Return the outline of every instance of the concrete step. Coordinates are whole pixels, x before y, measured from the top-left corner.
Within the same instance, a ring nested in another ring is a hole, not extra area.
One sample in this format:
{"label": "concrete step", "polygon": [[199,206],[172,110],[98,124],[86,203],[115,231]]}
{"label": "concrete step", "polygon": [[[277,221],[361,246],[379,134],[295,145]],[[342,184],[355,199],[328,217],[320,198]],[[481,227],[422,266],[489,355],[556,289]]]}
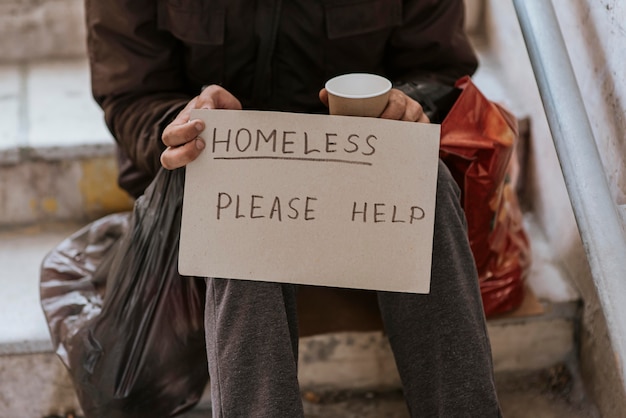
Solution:
{"label": "concrete step", "polygon": [[131,208],[131,201],[116,185],[116,166],[113,158],[114,143],[104,123],[102,112],[91,97],[87,62],[85,58],[46,61],[24,64],[0,65],[0,229],[49,221],[78,221],[92,219],[102,214]]}
{"label": "concrete step", "polygon": [[86,51],[84,15],[84,2],[80,0],[1,0],[0,4],[0,37],[3,41],[0,45],[0,62],[22,62],[52,58],[84,56]]}
{"label": "concrete step", "polygon": [[[0,231],[0,285],[2,289],[0,310],[0,416],[38,417],[47,414],[79,409],[70,381],[61,363],[52,351],[47,325],[40,307],[38,293],[39,265],[44,255],[63,239],[79,228],[83,223],[55,223]],[[548,252],[539,232],[531,228],[538,262],[529,282],[534,296],[540,301],[541,313],[537,313],[537,305],[527,307],[516,313],[488,321],[488,330],[491,338],[495,370],[499,375],[547,369],[571,360],[575,353],[575,332],[578,319],[578,296],[558,273],[558,269],[547,258]],[[306,337],[301,341],[299,378],[304,391],[323,394],[334,393],[366,393],[370,391],[395,391],[401,386],[387,339],[380,332],[352,333],[347,332]],[[206,396],[198,409],[207,409],[211,403]],[[312,410],[323,408],[313,402]]]}
{"label": "concrete step", "polygon": [[[496,384],[503,416],[507,418],[599,418],[597,411],[585,398],[579,387],[579,377],[572,375],[567,367],[559,365],[549,369],[530,373],[500,374],[496,375]],[[303,400],[305,418],[410,418],[401,390],[383,392],[371,391],[332,391],[321,393],[303,392]],[[199,407],[181,416],[184,418],[197,418],[210,416],[210,409]]]}
{"label": "concrete step", "polygon": [[[115,185],[116,170],[113,158],[113,142],[102,121],[102,114],[90,96],[86,60],[78,59],[34,62],[0,66],[0,281],[3,291],[0,295],[0,416],[36,417],[78,409],[72,386],[60,362],[52,352],[47,327],[38,301],[38,282],[39,264],[46,253],[57,243],[90,220],[111,212],[128,210],[132,203]],[[529,217],[528,225],[533,245],[534,265],[528,283],[534,297],[523,312],[488,321],[488,328],[492,343],[495,369],[498,375],[548,369],[571,359],[575,350],[575,334],[578,318],[579,295],[564,277],[541,232]],[[300,357],[300,379],[303,389],[312,393],[363,393],[398,390],[399,380],[388,342],[380,332],[366,333],[340,333],[302,338]],[[480,86],[497,96],[501,92],[488,67],[475,78]],[[311,416],[332,416],[331,412],[321,412],[325,406],[311,402]],[[207,409],[209,401],[206,396],[198,409]]]}

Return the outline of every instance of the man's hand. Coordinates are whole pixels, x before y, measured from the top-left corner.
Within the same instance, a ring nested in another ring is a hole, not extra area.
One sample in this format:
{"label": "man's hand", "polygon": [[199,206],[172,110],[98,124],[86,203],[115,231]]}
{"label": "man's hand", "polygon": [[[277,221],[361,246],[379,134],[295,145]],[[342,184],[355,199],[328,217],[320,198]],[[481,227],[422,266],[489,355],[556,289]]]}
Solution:
{"label": "man's hand", "polygon": [[[397,89],[391,89],[388,103],[380,117],[386,119],[407,121],[429,123],[429,119],[425,114],[421,105],[416,101],[409,97],[401,91]],[[324,87],[320,92],[319,95],[320,100],[328,107],[328,93]]]}
{"label": "man's hand", "polygon": [[171,170],[181,167],[196,159],[205,146],[204,140],[197,135],[205,128],[202,120],[190,120],[190,110],[195,109],[221,109],[242,110],[241,103],[228,91],[217,85],[211,85],[203,90],[201,94],[190,101],[171,123],[163,130],[162,141],[168,147],[161,155],[161,163],[164,168]]}

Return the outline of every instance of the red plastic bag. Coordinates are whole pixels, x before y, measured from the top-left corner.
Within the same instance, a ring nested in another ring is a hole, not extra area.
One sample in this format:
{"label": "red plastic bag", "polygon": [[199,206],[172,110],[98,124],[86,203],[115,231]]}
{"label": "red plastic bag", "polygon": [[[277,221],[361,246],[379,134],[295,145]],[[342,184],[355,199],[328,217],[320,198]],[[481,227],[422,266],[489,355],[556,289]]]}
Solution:
{"label": "red plastic bag", "polygon": [[530,244],[524,228],[522,215],[514,188],[509,179],[511,158],[518,135],[517,121],[508,111],[485,98],[468,77],[463,77],[455,85],[463,91],[442,123],[440,156],[451,171],[462,191],[462,201],[468,223],[468,236],[477,267],[484,308],[487,316],[504,313],[519,307],[524,297],[524,282],[530,266]]}
{"label": "red plastic bag", "polygon": [[165,417],[173,416],[195,405],[200,399],[208,380],[208,369],[205,351],[203,317],[205,292],[205,280],[179,276],[177,271],[178,247],[184,171],[178,170],[171,172],[162,170],[143,196],[138,199],[132,214],[113,214],[91,223],[62,242],[46,256],[42,264],[40,283],[41,302],[49,327],[54,348],[70,373],[81,406],[86,417],[118,418]]}

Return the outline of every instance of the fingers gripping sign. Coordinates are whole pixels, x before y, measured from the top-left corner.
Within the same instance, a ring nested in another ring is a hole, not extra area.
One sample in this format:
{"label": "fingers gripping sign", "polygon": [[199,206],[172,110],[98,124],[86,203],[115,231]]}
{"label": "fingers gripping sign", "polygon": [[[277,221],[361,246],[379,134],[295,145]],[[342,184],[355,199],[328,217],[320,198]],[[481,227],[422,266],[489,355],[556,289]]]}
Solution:
{"label": "fingers gripping sign", "polygon": [[204,123],[199,120],[193,120],[181,121],[182,111],[173,122],[167,126],[163,133],[162,139],[167,148],[161,155],[161,163],[164,168],[171,170],[184,166],[195,159],[205,147],[205,143],[198,135],[204,128]]}
{"label": "fingers gripping sign", "polygon": [[191,100],[169,125],[163,130],[162,141],[168,147],[161,155],[161,163],[164,168],[171,170],[182,167],[196,159],[205,146],[205,141],[198,135],[205,128],[203,120],[190,120],[190,113],[192,109],[220,109],[241,110],[242,106],[238,99],[222,87],[215,85],[211,85],[204,89],[200,95]]}

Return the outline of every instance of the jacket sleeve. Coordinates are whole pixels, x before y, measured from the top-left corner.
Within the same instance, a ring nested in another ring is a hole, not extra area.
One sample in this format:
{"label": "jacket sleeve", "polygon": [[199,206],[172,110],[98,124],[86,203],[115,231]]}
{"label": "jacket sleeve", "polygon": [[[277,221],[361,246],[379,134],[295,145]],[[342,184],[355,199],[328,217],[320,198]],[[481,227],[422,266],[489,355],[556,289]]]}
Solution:
{"label": "jacket sleeve", "polygon": [[177,55],[176,40],[166,32],[157,30],[157,2],[152,0],[86,0],[86,20],[88,32],[87,40],[93,95],[96,101],[103,109],[107,126],[125,154],[138,169],[150,176],[154,176],[160,167],[159,157],[164,147],[161,141],[162,130],[193,96],[185,91],[184,74],[180,65],[182,61]]}
{"label": "jacket sleeve", "polygon": [[465,75],[472,75],[476,69],[478,64],[475,54],[464,29],[465,10],[463,0],[404,0],[403,5],[403,24],[395,30],[390,41],[389,52],[386,61],[394,86],[422,104],[426,113],[433,122],[440,122],[460,93],[454,87],[455,81]]}

